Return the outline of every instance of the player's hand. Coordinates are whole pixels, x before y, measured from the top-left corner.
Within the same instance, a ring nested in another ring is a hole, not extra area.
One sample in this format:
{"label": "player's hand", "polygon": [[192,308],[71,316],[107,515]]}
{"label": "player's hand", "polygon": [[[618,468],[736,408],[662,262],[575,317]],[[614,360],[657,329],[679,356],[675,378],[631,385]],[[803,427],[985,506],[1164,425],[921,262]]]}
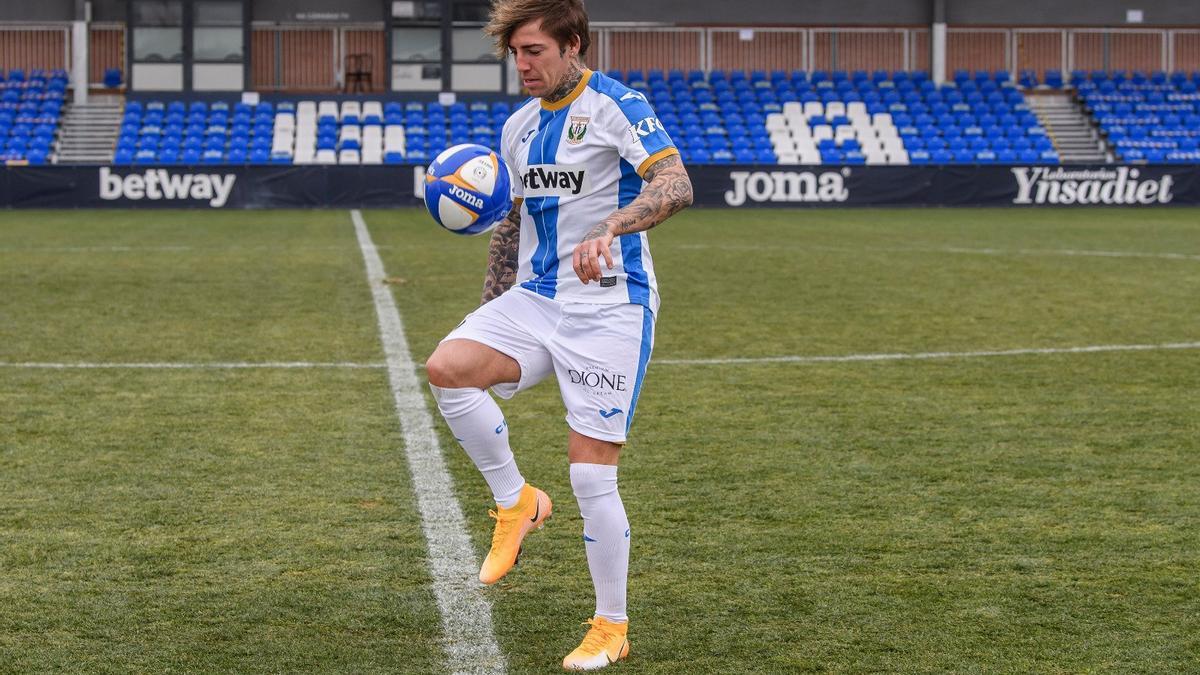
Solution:
{"label": "player's hand", "polygon": [[575,247],[573,255],[573,268],[579,278],[585,285],[591,281],[600,281],[602,277],[601,257],[610,271],[614,265],[611,250],[613,236],[602,224],[587,235],[583,241]]}

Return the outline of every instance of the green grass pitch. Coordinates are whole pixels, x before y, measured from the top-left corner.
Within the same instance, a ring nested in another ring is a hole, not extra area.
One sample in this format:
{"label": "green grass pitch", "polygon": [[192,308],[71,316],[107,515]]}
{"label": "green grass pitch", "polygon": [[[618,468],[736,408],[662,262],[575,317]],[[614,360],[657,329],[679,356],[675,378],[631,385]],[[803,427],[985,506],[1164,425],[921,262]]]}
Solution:
{"label": "green grass pitch", "polygon": [[[950,672],[1194,672],[1200,669],[1200,271],[1200,212],[1193,210],[695,210],[650,233],[663,299],[654,354],[621,468],[621,491],[633,527],[630,590],[632,656],[617,673]],[[0,220],[0,672],[244,672],[437,673],[443,670],[442,638],[416,503],[385,371],[379,368],[44,368],[30,364],[382,363],[376,316],[347,211],[140,212],[8,211]],[[593,601],[565,455],[565,423],[553,381],[504,404],[522,473],[556,499],[556,518],[529,539],[519,567],[485,595],[492,604],[496,636],[512,673],[551,673],[582,635]],[[478,301],[487,241],[442,233],[418,210],[366,211],[418,362]],[[490,541],[487,487],[433,413],[478,557]],[[777,362],[768,358],[1182,344],[1189,348],[838,362]],[[761,359],[745,363],[693,363],[705,359]]]}

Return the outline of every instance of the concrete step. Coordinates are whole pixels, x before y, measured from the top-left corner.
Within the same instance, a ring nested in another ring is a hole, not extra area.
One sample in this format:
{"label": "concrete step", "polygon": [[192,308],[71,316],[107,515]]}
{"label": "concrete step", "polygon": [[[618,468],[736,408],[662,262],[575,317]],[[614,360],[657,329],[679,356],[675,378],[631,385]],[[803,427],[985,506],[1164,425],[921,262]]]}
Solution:
{"label": "concrete step", "polygon": [[55,154],[57,164],[110,162],[119,131],[123,113],[123,103],[119,101],[94,102],[81,106],[69,105],[65,112]]}

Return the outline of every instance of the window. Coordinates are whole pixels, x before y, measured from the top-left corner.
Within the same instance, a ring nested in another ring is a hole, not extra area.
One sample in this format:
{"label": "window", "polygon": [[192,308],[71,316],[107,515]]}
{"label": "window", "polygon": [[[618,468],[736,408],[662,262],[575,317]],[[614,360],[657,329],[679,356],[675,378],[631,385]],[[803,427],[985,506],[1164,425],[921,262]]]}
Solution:
{"label": "window", "polygon": [[472,22],[487,23],[489,20],[490,6],[490,0],[457,0],[453,5],[453,20],[456,22]]}
{"label": "window", "polygon": [[194,7],[194,18],[196,26],[216,26],[241,27],[243,23],[243,12],[242,3],[238,1],[230,1],[212,0],[197,2]]}
{"label": "window", "polygon": [[440,28],[395,28],[393,32],[393,62],[417,62],[424,61],[441,62],[441,51]]}
{"label": "window", "polygon": [[393,0],[392,5],[392,17],[398,19],[406,19],[427,20],[440,18],[441,4],[439,0]]}
{"label": "window", "polygon": [[495,63],[496,59],[493,52],[494,48],[494,43],[492,38],[483,33],[481,29],[453,29],[452,57],[455,62],[478,62]]}
{"label": "window", "polygon": [[133,57],[135,61],[154,63],[177,63],[182,61],[183,53],[183,33],[182,28],[156,28],[136,27],[133,32]]}
{"label": "window", "polygon": [[177,63],[183,60],[183,5],[181,0],[136,0],[133,4],[133,61],[152,63]]}
{"label": "window", "polygon": [[243,60],[243,6],[240,1],[222,0],[196,1],[194,6],[193,57],[195,61],[239,63]]}
{"label": "window", "polygon": [[243,57],[242,49],[243,33],[241,28],[232,29],[228,28],[198,28],[193,30],[193,59],[199,61],[241,62]]}
{"label": "window", "polygon": [[181,0],[136,0],[133,5],[133,24],[138,27],[144,26],[157,27],[182,27],[183,11]]}

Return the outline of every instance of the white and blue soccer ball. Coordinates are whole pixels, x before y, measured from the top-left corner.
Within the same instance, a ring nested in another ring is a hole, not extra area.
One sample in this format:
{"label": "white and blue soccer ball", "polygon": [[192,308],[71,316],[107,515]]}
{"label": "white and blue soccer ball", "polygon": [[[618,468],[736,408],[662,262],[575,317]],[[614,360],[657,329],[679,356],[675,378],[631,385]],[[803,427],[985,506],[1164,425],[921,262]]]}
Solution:
{"label": "white and blue soccer ball", "polygon": [[512,207],[511,181],[508,169],[499,155],[490,149],[477,144],[460,144],[447,149],[438,155],[427,168],[424,187],[424,201],[429,212],[438,224],[455,234],[474,235],[488,231],[507,216]]}

